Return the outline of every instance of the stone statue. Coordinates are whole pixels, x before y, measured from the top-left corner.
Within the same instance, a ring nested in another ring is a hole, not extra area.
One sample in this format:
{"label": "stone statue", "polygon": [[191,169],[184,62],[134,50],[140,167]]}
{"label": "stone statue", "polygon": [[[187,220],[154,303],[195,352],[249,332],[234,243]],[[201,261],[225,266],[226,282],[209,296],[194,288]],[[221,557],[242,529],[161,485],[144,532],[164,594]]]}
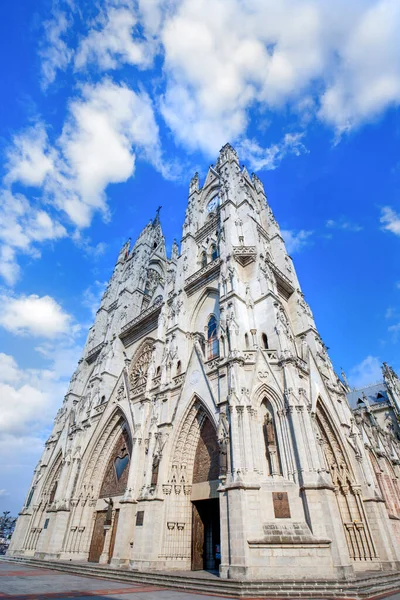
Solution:
{"label": "stone statue", "polygon": [[112,519],[112,512],[114,503],[113,502],[112,498],[111,497],[107,500],[105,500],[105,501],[107,505],[107,509],[106,516],[105,525],[111,525]]}

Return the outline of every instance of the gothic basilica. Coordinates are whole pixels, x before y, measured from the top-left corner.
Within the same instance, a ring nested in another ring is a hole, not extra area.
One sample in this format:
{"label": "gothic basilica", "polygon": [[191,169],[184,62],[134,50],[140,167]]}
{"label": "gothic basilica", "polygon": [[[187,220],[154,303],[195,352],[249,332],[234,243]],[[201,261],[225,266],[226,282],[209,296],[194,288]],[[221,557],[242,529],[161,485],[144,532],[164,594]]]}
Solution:
{"label": "gothic basilica", "polygon": [[120,252],[76,370],[36,470],[10,546],[9,556],[98,563],[144,572],[205,570],[218,571],[221,579],[254,580],[297,578],[350,579],[364,571],[396,571],[400,564],[400,455],[399,432],[400,382],[393,370],[385,364],[387,385],[375,411],[372,400],[349,389],[346,379],[336,374],[305,299],[260,179],[240,165],[236,151],[227,143],[201,186],[197,173],[192,177],[180,248],[176,241],[167,257],[159,214],[144,228],[133,246],[128,241]]}

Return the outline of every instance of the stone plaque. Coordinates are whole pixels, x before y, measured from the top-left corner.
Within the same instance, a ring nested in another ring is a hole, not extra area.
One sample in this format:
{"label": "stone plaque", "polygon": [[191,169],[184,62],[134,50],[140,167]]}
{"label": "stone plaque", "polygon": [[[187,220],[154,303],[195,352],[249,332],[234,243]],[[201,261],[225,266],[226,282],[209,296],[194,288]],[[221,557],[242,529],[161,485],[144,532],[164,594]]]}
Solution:
{"label": "stone plaque", "polygon": [[138,511],[136,514],[136,526],[143,526],[144,518],[144,511]]}
{"label": "stone plaque", "polygon": [[272,492],[273,503],[274,509],[275,518],[290,518],[291,516],[288,498],[288,494],[285,492]]}

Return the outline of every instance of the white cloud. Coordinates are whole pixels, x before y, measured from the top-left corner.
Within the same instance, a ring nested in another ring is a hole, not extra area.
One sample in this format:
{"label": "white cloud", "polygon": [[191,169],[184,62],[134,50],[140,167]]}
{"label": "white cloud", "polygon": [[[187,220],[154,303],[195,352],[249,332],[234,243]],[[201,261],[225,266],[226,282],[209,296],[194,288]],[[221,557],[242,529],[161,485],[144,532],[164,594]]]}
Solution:
{"label": "white cloud", "polygon": [[[107,214],[105,190],[110,183],[123,182],[133,175],[137,151],[166,174],[162,161],[157,127],[150,98],[143,91],[137,93],[123,85],[117,85],[107,79],[95,85],[87,85],[82,88],[81,95],[70,102],[68,115],[61,135],[53,147],[49,146],[43,127],[37,126],[34,131],[28,130],[15,138],[9,153],[9,170],[5,180],[8,184],[15,182],[43,187],[45,198],[59,210],[64,211],[72,222],[79,227],[88,227],[95,210]],[[50,224],[41,213],[34,236],[40,238],[40,228],[49,230]],[[18,206],[9,210],[22,215],[21,200]],[[27,205],[25,200],[24,212]]]}
{"label": "white cloud", "polygon": [[[339,134],[374,119],[387,108],[400,104],[400,6],[397,0],[379,0],[327,3],[310,0],[250,0],[246,3],[236,0],[172,0],[165,2],[158,0],[115,0],[104,2],[97,17],[89,25],[77,48],[75,67],[82,70],[94,62],[102,71],[128,65],[142,69],[151,67],[154,56],[159,56],[163,78],[161,83],[159,71],[150,75],[162,96],[160,107],[163,116],[178,142],[191,149],[200,149],[213,156],[226,141],[234,142],[245,137],[251,109],[259,109],[258,121],[287,109],[305,125],[315,116],[328,124]],[[68,25],[61,18],[52,44],[60,56],[55,68],[66,68],[71,57],[62,40]]]}
{"label": "white cloud", "polygon": [[64,38],[73,22],[71,17],[61,10],[56,10],[51,18],[43,23],[44,33],[44,37],[39,54],[42,60],[41,66],[42,74],[42,85],[44,89],[54,82],[58,71],[64,71],[72,59],[73,55],[73,50],[69,48]]}
{"label": "white cloud", "polygon": [[7,174],[4,181],[8,184],[18,181],[28,186],[41,186],[46,176],[52,171],[54,167],[52,154],[49,147],[47,134],[43,124],[39,123],[33,127],[30,127],[14,137],[7,153]]}
{"label": "white cloud", "polygon": [[[4,186],[0,193],[0,273],[10,285],[16,282],[19,272],[16,256],[17,251],[39,256],[39,243],[67,236],[66,228],[59,220],[80,228],[88,227],[95,213],[99,212],[108,219],[106,189],[109,184],[123,182],[134,174],[136,159],[138,155],[152,163],[166,178],[172,176],[172,168],[162,157],[158,127],[156,123],[150,98],[144,91],[135,92],[124,85],[118,85],[107,79],[97,84],[83,86],[79,96],[70,101],[68,114],[61,134],[52,146],[49,142],[44,126],[39,124],[15,136],[8,152],[7,172],[4,181]],[[99,255],[104,249],[104,244],[91,245],[89,239],[77,231],[71,237],[89,255]],[[41,187],[42,196],[28,201],[27,197],[12,191],[12,184]]]}
{"label": "white cloud", "polygon": [[[61,404],[68,385],[68,380],[76,365],[81,350],[74,342],[73,338],[70,338],[63,343],[47,347],[49,367],[38,369],[20,367],[13,356],[0,353],[0,441],[7,435],[14,438],[21,436],[33,436],[40,435],[51,427],[57,409]],[[67,352],[69,359],[65,358]]]}
{"label": "white cloud", "polygon": [[400,236],[400,214],[396,213],[391,207],[387,206],[382,208],[381,213],[380,221],[383,227],[382,228],[395,234],[396,235]]}
{"label": "white cloud", "polygon": [[96,280],[94,283],[84,290],[83,295],[83,299],[82,304],[89,309],[91,316],[94,317],[96,313],[99,308],[101,299],[107,285],[107,282],[101,282]]}
{"label": "white cloud", "polygon": [[9,496],[0,503],[5,509],[15,511],[19,509],[26,494],[33,469],[43,450],[43,446],[52,428],[54,417],[67,390],[69,377],[76,364],[81,350],[75,343],[73,338],[63,338],[61,344],[59,340],[51,346],[47,343],[48,368],[35,369],[31,368],[22,368],[11,355],[0,354],[0,479],[4,488],[9,491]]}
{"label": "white cloud", "polygon": [[37,258],[40,254],[37,247],[38,243],[59,239],[67,235],[66,229],[43,209],[34,206],[21,194],[13,194],[6,189],[0,192],[0,274],[9,285],[13,285],[19,277],[19,268],[16,258],[16,251],[26,253]]}
{"label": "white cloud", "polygon": [[96,29],[91,29],[87,37],[82,40],[76,53],[74,63],[77,70],[83,69],[91,62],[97,63],[100,69],[105,70],[116,69],[122,63],[138,66],[142,68],[151,66],[153,55],[152,43],[142,39],[134,39],[140,37],[135,28],[138,22],[133,10],[126,7],[118,8],[112,7],[106,14],[102,14]]}
{"label": "white cloud", "polygon": [[242,159],[248,161],[252,169],[256,171],[267,170],[273,170],[277,168],[281,162],[287,155],[291,154],[298,156],[303,153],[308,152],[302,141],[304,134],[302,133],[291,134],[287,133],[279,143],[263,148],[258,144],[256,140],[244,140],[238,146],[238,150]]}
{"label": "white cloud", "polygon": [[4,295],[0,297],[2,308],[0,315],[0,326],[13,333],[20,334],[27,334],[49,338],[68,332],[70,330],[72,318],[62,308],[54,299],[49,296],[40,297],[36,295],[14,297]]}
{"label": "white cloud", "polygon": [[336,220],[330,219],[326,221],[326,227],[332,229],[340,229],[345,231],[356,232],[362,231],[363,227],[357,224],[350,221],[343,217]]}
{"label": "white cloud", "polygon": [[[334,126],[339,132],[349,130],[365,122],[373,119],[391,105],[398,105],[400,101],[400,41],[398,33],[400,21],[400,5],[397,0],[379,0],[363,4],[353,3],[349,12],[355,14],[356,18],[350,21],[351,28],[336,19],[333,28],[335,35],[333,41],[339,56],[333,72],[329,73],[331,82],[327,79],[327,87],[321,99],[320,117],[328,123]],[[344,17],[348,16],[349,10],[345,10]]]}
{"label": "white cloud", "polygon": [[201,0],[182,0],[173,14],[167,16],[162,33],[165,56],[164,70],[167,75],[166,92],[162,107],[164,117],[179,141],[191,148],[200,148],[212,155],[226,140],[233,141],[246,131],[250,109],[258,105],[264,110],[279,111],[288,105],[296,112],[305,110],[309,118],[310,109],[338,132],[351,129],[374,118],[389,106],[400,103],[400,44],[399,40],[400,8],[397,0],[378,0],[368,4],[340,2],[332,5],[317,2],[285,0],[277,4],[271,0],[252,0],[248,3]]}
{"label": "white cloud", "polygon": [[5,245],[0,247],[0,275],[4,280],[7,284],[11,286],[15,284],[19,277],[20,273],[20,268],[16,260],[15,254],[15,250],[9,246]]}
{"label": "white cloud", "polygon": [[82,97],[73,101],[70,105],[70,115],[66,122],[58,144],[60,151],[60,161],[58,165],[58,172],[49,186],[58,207],[66,211],[71,220],[79,227],[89,226],[94,211],[107,212],[105,190],[110,183],[124,182],[133,175],[136,156],[133,147],[140,150],[150,162],[159,160],[160,154],[158,131],[150,99],[144,92],[136,93],[125,86],[106,80],[94,86],[85,86],[82,91]]}
{"label": "white cloud", "polygon": [[301,251],[304,247],[308,245],[310,241],[310,237],[313,233],[313,231],[305,230],[296,231],[292,230],[281,230],[282,236],[285,242],[288,253],[291,254]]}
{"label": "white cloud", "polygon": [[348,378],[350,383],[353,387],[358,388],[374,383],[382,379],[381,364],[379,357],[370,355],[350,370]]}

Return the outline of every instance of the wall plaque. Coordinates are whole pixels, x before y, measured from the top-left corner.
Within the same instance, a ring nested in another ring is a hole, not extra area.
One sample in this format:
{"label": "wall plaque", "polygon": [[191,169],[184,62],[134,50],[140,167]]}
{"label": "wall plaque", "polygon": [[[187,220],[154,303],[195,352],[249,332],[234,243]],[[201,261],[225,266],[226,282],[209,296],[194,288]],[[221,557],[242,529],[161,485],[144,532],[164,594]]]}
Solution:
{"label": "wall plaque", "polygon": [[136,514],[136,526],[143,526],[144,518],[144,511],[138,511]]}
{"label": "wall plaque", "polygon": [[290,518],[291,516],[288,498],[288,494],[285,492],[272,492],[273,503],[274,509],[275,518]]}

